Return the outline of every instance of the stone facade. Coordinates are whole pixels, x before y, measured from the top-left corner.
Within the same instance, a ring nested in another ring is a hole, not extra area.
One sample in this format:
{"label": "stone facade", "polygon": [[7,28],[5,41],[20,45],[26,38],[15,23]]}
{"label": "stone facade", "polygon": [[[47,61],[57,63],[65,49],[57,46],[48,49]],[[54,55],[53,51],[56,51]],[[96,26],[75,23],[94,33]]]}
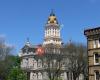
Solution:
{"label": "stone facade", "polygon": [[100,27],[96,27],[98,28],[89,29],[85,30],[84,33],[87,39],[87,43],[88,53],[88,72],[89,80],[100,80]]}

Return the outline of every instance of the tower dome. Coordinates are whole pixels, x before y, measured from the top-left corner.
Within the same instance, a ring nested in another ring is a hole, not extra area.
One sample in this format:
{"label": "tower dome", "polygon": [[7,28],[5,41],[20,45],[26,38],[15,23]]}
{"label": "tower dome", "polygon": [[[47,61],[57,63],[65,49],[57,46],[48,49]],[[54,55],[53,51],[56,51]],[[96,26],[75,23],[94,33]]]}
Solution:
{"label": "tower dome", "polygon": [[54,12],[52,11],[50,14],[49,18],[48,19],[47,24],[58,24],[58,22]]}

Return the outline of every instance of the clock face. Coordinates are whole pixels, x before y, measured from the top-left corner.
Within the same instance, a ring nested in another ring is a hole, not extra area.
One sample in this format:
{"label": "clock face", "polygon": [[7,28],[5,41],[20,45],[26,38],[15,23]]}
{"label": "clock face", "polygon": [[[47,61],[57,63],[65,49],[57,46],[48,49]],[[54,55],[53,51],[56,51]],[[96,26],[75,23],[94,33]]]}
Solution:
{"label": "clock face", "polygon": [[43,55],[44,53],[44,49],[42,47],[38,47],[36,53],[39,55]]}

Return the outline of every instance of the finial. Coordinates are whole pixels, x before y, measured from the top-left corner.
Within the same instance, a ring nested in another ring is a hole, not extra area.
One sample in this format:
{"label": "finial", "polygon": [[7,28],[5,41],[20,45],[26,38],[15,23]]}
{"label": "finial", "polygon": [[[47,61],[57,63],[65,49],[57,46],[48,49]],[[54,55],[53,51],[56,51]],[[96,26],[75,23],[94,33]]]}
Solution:
{"label": "finial", "polygon": [[54,13],[54,10],[52,8],[50,15],[48,19],[47,24],[58,24],[57,18],[56,17]]}
{"label": "finial", "polygon": [[54,9],[51,9],[52,14],[54,11]]}
{"label": "finial", "polygon": [[50,16],[55,16],[54,11],[54,9],[51,9],[51,13]]}

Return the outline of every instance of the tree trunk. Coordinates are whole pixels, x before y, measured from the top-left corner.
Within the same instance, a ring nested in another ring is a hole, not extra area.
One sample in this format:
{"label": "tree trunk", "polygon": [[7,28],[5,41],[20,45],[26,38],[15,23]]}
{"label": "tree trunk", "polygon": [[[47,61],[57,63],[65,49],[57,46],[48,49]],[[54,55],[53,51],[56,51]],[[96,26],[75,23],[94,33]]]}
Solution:
{"label": "tree trunk", "polygon": [[77,76],[76,78],[75,74],[73,74],[73,80],[76,80]]}

